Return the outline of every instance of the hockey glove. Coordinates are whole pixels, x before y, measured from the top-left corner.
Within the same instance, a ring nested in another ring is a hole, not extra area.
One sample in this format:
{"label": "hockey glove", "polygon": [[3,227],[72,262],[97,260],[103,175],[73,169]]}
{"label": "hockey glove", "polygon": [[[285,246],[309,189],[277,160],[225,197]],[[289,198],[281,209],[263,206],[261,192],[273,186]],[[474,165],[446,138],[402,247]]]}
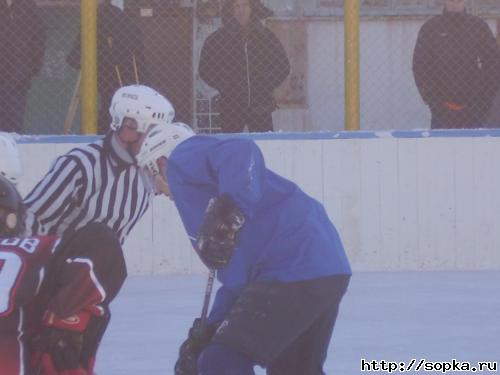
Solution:
{"label": "hockey glove", "polygon": [[194,320],[193,325],[189,331],[188,338],[181,345],[179,351],[179,357],[175,365],[175,375],[198,375],[197,363],[199,356],[202,351],[208,344],[216,331],[216,326],[207,324],[203,325],[202,326],[200,317]]}
{"label": "hockey glove", "polygon": [[230,195],[226,193],[221,196],[210,201],[205,214],[197,241],[197,251],[201,259],[206,266],[211,269],[219,269],[225,267],[230,261],[232,257],[238,241],[238,234],[244,224],[245,220],[244,215],[236,205]]}
{"label": "hockey glove", "polygon": [[65,319],[58,318],[53,313],[47,312],[44,317],[43,326],[39,335],[35,337],[32,343],[33,350],[32,365],[35,374],[50,375],[85,375],[93,373],[87,371],[90,363],[82,363],[82,353],[84,338],[84,332],[92,315],[88,312],[83,310],[78,313]]}

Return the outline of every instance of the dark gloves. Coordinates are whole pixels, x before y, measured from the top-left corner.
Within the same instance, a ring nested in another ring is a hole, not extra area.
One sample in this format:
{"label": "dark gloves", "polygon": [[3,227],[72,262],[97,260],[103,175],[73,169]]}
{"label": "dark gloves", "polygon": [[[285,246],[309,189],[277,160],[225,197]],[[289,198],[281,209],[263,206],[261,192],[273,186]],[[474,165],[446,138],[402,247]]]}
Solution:
{"label": "dark gloves", "polygon": [[175,375],[198,375],[197,363],[199,356],[202,351],[208,344],[215,333],[216,327],[213,325],[206,324],[202,326],[200,317],[194,320],[193,325],[190,329],[187,340],[184,341],[180,347],[179,352],[179,357],[175,365]]}
{"label": "dark gloves", "polygon": [[206,266],[211,269],[219,269],[225,267],[230,261],[238,241],[238,234],[245,221],[244,215],[236,205],[230,195],[226,193],[221,196],[210,201],[205,214],[197,241],[197,251],[201,259]]}
{"label": "dark gloves", "polygon": [[52,375],[57,375],[61,374],[70,375],[88,375],[87,369],[90,363],[82,363],[82,354],[84,343],[84,333],[90,318],[90,314],[85,311],[81,312],[65,319],[60,319],[50,313],[46,314],[40,334],[35,337],[32,342],[33,355],[31,360],[33,369],[35,374]]}

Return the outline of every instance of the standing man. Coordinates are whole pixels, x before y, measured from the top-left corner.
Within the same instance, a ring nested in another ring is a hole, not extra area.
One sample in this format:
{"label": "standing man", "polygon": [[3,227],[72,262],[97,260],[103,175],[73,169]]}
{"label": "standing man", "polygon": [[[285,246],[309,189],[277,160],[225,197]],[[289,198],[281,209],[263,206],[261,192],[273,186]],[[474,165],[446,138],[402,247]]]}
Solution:
{"label": "standing man", "polygon": [[220,92],[220,119],[223,132],[241,132],[247,124],[250,132],[264,132],[273,130],[272,113],[277,107],[272,93],[285,79],[291,71],[287,55],[281,43],[274,33],[263,25],[261,20],[269,16],[272,12],[261,4],[259,0],[226,0],[223,6],[222,13],[222,20],[223,26],[208,37],[202,48],[199,67],[199,76],[209,85]]}
{"label": "standing man", "polygon": [[500,85],[500,51],[495,39],[487,23],[478,17],[466,13],[464,0],[445,0],[443,14],[432,18],[423,25],[419,33],[414,52],[413,61],[413,70],[416,84],[424,102],[429,106],[432,115],[431,128],[435,129],[446,128],[477,128],[482,127],[484,118],[487,114],[493,99]]}
{"label": "standing man", "polygon": [[23,133],[23,122],[28,93],[31,86],[31,81],[39,72],[42,66],[45,49],[46,37],[46,31],[40,16],[38,8],[34,0],[0,0],[0,130],[19,133]]}
{"label": "standing man", "polygon": [[157,190],[171,197],[175,203],[188,235],[199,256],[208,268],[218,270],[217,276],[222,285],[218,291],[206,325],[196,318],[186,341],[181,346],[175,369],[175,375],[251,375],[256,364],[267,368],[269,375],[324,375],[323,367],[341,300],[347,289],[351,271],[340,237],[322,205],[304,193],[297,185],[267,169],[261,151],[253,141],[244,139],[219,139],[209,136],[195,136],[184,124],[174,124],[169,127],[154,129],[147,135],[138,157],[139,165],[146,166],[155,177]]}
{"label": "standing man", "polygon": [[112,229],[123,243],[126,237],[148,208],[152,194],[137,165],[135,157],[147,132],[154,126],[167,126],[174,117],[174,109],[168,100],[151,88],[139,85],[132,85],[118,89],[114,95],[109,111],[112,117],[111,130],[104,138],[88,145],[76,148],[57,158],[48,172],[25,199],[27,210],[27,234],[60,235],[68,231],[74,231],[91,222],[100,222]]}

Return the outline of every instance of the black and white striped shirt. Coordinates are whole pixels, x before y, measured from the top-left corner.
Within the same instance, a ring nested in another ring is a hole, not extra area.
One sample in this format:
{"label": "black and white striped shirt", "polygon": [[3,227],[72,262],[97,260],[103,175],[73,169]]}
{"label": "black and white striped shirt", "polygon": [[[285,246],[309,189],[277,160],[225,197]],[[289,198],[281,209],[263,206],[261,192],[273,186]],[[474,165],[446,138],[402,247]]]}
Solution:
{"label": "black and white striped shirt", "polygon": [[105,224],[116,232],[122,243],[137,222],[141,218],[148,208],[152,195],[145,186],[141,173],[136,166],[126,163],[119,158],[112,148],[111,143],[111,133],[105,138],[84,146],[76,148],[56,159],[49,171],[44,177],[26,197],[25,202],[27,206],[27,235],[38,234],[55,234],[60,235],[67,230],[76,230],[91,222],[99,222]]}

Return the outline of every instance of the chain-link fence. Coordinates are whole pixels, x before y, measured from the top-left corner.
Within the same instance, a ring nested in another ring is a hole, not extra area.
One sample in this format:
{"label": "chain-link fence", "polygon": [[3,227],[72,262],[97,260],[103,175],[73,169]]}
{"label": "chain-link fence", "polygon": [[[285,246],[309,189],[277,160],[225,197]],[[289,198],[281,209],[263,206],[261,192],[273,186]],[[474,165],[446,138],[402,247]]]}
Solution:
{"label": "chain-link fence", "polygon": [[[112,92],[121,85],[138,82],[152,86],[170,99],[176,108],[176,120],[191,124],[200,132],[295,131],[342,130],[344,126],[344,0],[231,0],[170,1],[166,0],[101,0],[98,10],[98,130],[106,132],[109,122],[107,110]],[[467,13],[480,18],[458,17],[425,22],[442,13],[444,2],[461,3],[447,0],[363,0],[361,4],[360,31],[360,112],[361,130],[411,129],[434,127],[500,126],[500,100],[497,96],[500,79],[499,57],[493,38],[499,34],[500,2],[496,0],[466,0]],[[0,129],[32,134],[79,133],[79,58],[80,0],[0,0]]]}

